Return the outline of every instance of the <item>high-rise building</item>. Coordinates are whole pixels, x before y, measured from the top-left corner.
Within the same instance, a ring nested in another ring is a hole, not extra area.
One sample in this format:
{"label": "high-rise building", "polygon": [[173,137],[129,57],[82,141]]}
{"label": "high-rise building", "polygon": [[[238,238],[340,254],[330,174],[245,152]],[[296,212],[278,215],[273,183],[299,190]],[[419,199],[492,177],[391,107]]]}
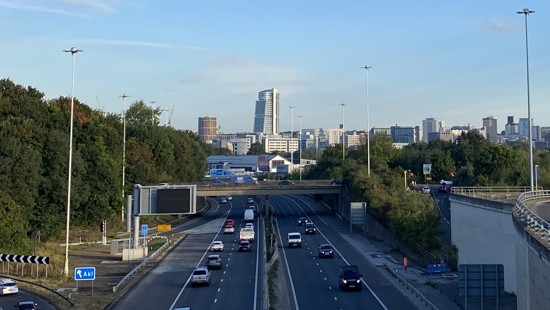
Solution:
{"label": "high-rise building", "polygon": [[253,129],[253,133],[262,133],[268,135],[277,135],[279,132],[279,91],[274,88],[262,91],[258,93],[258,100],[256,101],[254,122]]}
{"label": "high-rise building", "polygon": [[426,118],[426,119],[422,121],[423,137],[422,141],[426,143],[430,142],[429,141],[429,134],[433,132],[439,132],[439,124],[435,118]]}
{"label": "high-rise building", "polygon": [[492,143],[497,143],[498,141],[497,119],[497,118],[493,116],[489,116],[482,119],[483,125],[484,126],[486,130],[487,140]]}
{"label": "high-rise building", "polygon": [[212,143],[213,140],[216,139],[217,133],[217,121],[216,117],[211,117],[208,116],[204,117],[199,117],[198,120],[198,133],[199,137],[203,142],[208,143]]}
{"label": "high-rise building", "polygon": [[519,135],[523,137],[528,137],[529,135],[529,122],[528,118],[519,118]]}

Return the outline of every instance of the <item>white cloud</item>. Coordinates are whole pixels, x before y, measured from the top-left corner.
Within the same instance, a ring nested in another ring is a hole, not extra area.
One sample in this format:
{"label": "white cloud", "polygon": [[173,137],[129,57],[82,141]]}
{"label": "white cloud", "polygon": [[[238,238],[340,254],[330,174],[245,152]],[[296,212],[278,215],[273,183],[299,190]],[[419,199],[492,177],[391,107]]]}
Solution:
{"label": "white cloud", "polygon": [[34,4],[30,2],[16,1],[11,1],[7,0],[7,1],[0,0],[0,7],[2,7],[19,10],[30,11],[40,12],[47,13],[72,16],[79,17],[89,17],[89,16],[72,12],[65,10],[47,7],[39,5]]}
{"label": "white cloud", "polygon": [[484,21],[482,27],[483,31],[488,32],[503,34],[507,34],[516,32],[519,29],[516,23],[510,22],[506,22],[494,20],[486,20],[488,21]]}
{"label": "white cloud", "polygon": [[106,39],[86,39],[82,40],[78,40],[77,43],[87,44],[94,45],[92,44],[101,45],[106,45],[127,46],[151,47],[154,48],[172,48],[173,45],[165,43],[152,42],[140,41],[115,40]]}

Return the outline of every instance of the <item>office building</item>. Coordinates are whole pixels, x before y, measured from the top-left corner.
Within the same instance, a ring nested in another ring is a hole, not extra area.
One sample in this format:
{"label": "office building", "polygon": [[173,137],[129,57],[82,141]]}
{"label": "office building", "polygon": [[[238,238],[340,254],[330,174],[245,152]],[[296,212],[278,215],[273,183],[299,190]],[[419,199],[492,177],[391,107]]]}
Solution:
{"label": "office building", "polygon": [[393,143],[405,143],[409,144],[411,143],[415,143],[415,128],[413,127],[409,127],[393,126],[390,128],[391,134],[391,136]]}
{"label": "office building", "polygon": [[279,97],[279,91],[274,88],[262,91],[258,93],[258,100],[256,101],[254,122],[253,129],[253,133],[261,133],[267,135],[277,135],[279,132],[279,104],[280,106]]}
{"label": "office building", "polygon": [[517,137],[519,134],[519,124],[514,122],[514,117],[512,116],[508,116],[507,119],[508,120],[506,125],[505,126],[505,136],[508,137]]}
{"label": "office building", "polygon": [[426,119],[422,121],[423,137],[422,141],[426,143],[430,142],[429,138],[429,134],[435,132],[439,132],[439,122],[434,118],[426,118]]}
{"label": "office building", "polygon": [[483,127],[485,127],[487,138],[488,141],[492,143],[498,143],[498,139],[497,118],[493,116],[489,116],[482,119],[483,125]]}
{"label": "office building", "polygon": [[198,133],[199,137],[203,142],[208,143],[212,143],[213,140],[216,139],[217,133],[217,121],[216,117],[211,117],[208,116],[204,117],[199,117],[198,120]]}

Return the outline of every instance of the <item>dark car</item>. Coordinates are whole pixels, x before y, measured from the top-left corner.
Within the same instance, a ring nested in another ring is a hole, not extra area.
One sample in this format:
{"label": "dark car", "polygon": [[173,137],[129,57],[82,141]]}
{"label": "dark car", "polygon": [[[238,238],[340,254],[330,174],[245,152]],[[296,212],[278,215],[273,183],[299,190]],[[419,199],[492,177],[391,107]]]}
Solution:
{"label": "dark car", "polygon": [[308,221],[309,220],[305,217],[300,217],[298,220],[298,225],[306,225],[306,224]]}
{"label": "dark car", "polygon": [[448,193],[448,187],[444,185],[443,185],[439,187],[438,190],[439,193]]}
{"label": "dark car", "polygon": [[293,181],[289,180],[283,180],[279,182],[278,185],[294,185],[295,183]]}
{"label": "dark car", "polygon": [[338,180],[332,180],[331,183],[331,185],[341,185],[343,184],[342,181]]}
{"label": "dark car", "polygon": [[240,242],[239,245],[238,251],[240,252],[247,251],[251,251],[251,246],[249,241],[244,241],[244,240]]}
{"label": "dark car", "polygon": [[319,258],[327,257],[332,258],[334,258],[334,251],[333,247],[329,244],[321,244],[318,249],[318,254]]}
{"label": "dark car", "polygon": [[37,303],[36,303],[32,301],[22,301],[15,305],[15,309],[22,310],[36,310],[37,308]]}
{"label": "dark car", "polygon": [[308,222],[307,224],[306,222],[305,229],[305,234],[316,234],[316,228],[314,224],[310,222]]}
{"label": "dark car", "polygon": [[362,286],[361,279],[362,276],[357,266],[355,265],[351,265],[345,266],[340,267],[339,280],[339,286],[341,290],[362,290]]}

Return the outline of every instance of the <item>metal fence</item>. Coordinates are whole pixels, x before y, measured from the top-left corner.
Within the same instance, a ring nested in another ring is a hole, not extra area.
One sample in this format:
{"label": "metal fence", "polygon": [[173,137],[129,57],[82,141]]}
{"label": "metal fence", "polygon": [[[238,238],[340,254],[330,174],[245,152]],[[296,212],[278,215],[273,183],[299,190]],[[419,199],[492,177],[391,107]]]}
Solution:
{"label": "metal fence", "polygon": [[483,199],[492,201],[505,202],[509,202],[514,203],[514,202],[519,194],[525,192],[530,191],[530,187],[514,187],[505,186],[501,187],[451,187],[451,193],[461,195]]}
{"label": "metal fence", "polygon": [[529,208],[534,202],[549,201],[550,203],[550,191],[546,190],[547,191],[535,191],[522,193],[516,198],[515,208],[521,220],[534,231],[540,234],[540,236],[550,242],[550,223],[539,216],[533,212]]}

